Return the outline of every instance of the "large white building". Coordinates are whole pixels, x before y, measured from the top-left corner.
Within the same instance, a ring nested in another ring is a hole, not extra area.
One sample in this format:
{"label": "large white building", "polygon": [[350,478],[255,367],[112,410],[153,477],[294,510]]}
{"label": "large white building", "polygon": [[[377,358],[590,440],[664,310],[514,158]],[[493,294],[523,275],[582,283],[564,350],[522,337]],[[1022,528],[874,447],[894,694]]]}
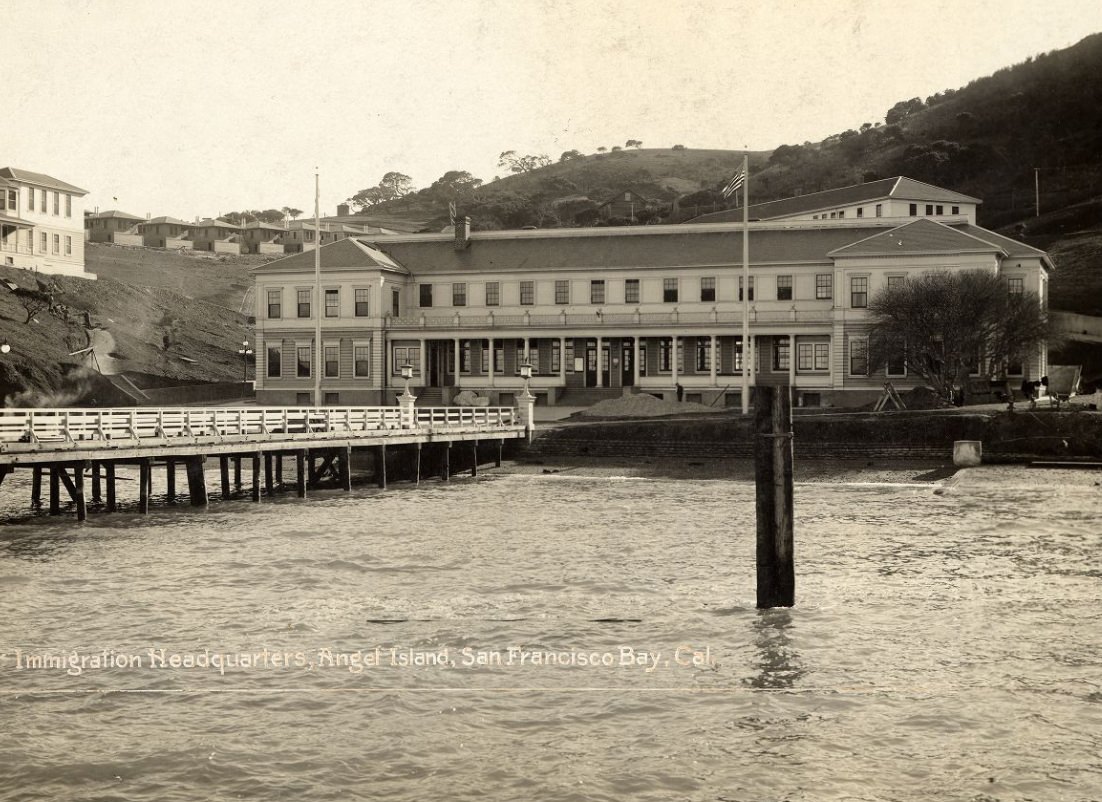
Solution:
{"label": "large white building", "polygon": [[10,167],[0,168],[0,264],[38,271],[44,273],[96,278],[85,271],[84,250],[84,197],[88,191],[46,175]]}
{"label": "large white building", "polygon": [[[903,365],[870,373],[867,352],[867,304],[882,286],[921,271],[982,269],[1004,276],[1009,292],[1033,291],[1045,302],[1051,263],[1043,252],[976,226],[963,200],[957,214],[924,214],[931,187],[914,199],[896,197],[898,214],[838,215],[750,223],[750,341],[742,343],[742,224],[721,222],[694,225],[476,232],[461,222],[455,233],[353,237],[321,247],[321,298],[314,291],[314,253],[297,254],[256,268],[257,393],[262,404],[310,404],[317,369],[326,405],[389,404],[402,386],[401,365],[412,364],[418,403],[448,403],[459,390],[470,390],[508,405],[522,385],[518,369],[527,356],[535,370],[531,387],[541,403],[585,404],[634,389],[671,397],[682,386],[686,400],[739,406],[742,367],[752,363],[750,385],[792,384],[802,406],[864,403],[878,396],[888,378],[901,390],[917,383]],[[1044,349],[1020,357],[1022,377],[1036,379],[1046,371]],[[322,327],[320,350],[313,337],[319,311]]]}

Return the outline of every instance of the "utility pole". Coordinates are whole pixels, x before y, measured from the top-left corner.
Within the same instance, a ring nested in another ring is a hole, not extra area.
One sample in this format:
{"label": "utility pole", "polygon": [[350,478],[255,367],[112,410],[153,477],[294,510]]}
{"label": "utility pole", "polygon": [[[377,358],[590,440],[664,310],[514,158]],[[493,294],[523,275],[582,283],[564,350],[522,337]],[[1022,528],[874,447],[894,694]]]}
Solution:
{"label": "utility pole", "polygon": [[1040,217],[1041,211],[1040,212],[1039,191],[1039,168],[1034,166],[1035,180],[1035,203],[1036,217]]}

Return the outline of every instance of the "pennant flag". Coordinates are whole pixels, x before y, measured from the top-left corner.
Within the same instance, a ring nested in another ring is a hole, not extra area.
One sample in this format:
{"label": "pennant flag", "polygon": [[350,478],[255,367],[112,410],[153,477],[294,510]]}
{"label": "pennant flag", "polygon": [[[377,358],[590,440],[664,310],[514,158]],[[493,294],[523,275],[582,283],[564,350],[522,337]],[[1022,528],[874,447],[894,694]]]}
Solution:
{"label": "pennant flag", "polygon": [[722,195],[724,199],[728,198],[741,187],[743,186],[745,179],[745,173],[740,169],[730,180],[722,190]]}

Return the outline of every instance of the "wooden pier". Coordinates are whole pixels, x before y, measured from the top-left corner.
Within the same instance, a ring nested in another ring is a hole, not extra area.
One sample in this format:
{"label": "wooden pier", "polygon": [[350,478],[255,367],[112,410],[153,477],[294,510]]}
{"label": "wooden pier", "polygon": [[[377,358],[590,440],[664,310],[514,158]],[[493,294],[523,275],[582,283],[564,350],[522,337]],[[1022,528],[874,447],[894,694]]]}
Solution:
{"label": "wooden pier", "polygon": [[[138,511],[148,513],[155,473],[163,469],[165,496],[170,504],[177,502],[177,467],[184,466],[190,504],[203,507],[208,503],[207,464],[217,457],[220,496],[224,499],[248,492],[254,502],[283,488],[284,460],[294,461],[296,494],[303,498],[309,489],[327,484],[350,491],[353,458],[370,454],[375,483],[385,488],[390,464],[392,476],[419,482],[427,470],[445,479],[460,469],[476,473],[480,461],[500,462],[505,441],[531,437],[531,408],[465,407],[407,407],[244,408],[0,409],[0,483],[17,469],[31,471],[31,507],[42,507],[43,477],[48,478],[49,514],[61,514],[62,490],[75,507],[77,520],[85,520],[90,507],[108,512],[117,511],[117,467],[137,468]],[[243,474],[249,478],[249,488],[243,486]]]}

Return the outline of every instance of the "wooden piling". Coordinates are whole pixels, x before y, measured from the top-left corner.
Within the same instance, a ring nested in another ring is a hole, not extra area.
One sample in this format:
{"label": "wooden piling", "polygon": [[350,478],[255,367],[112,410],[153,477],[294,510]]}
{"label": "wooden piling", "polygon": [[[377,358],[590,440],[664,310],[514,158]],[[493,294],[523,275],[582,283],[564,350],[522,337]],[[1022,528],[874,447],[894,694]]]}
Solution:
{"label": "wooden piling", "polygon": [[252,460],[252,468],[251,475],[252,484],[251,497],[254,502],[260,502],[260,481],[261,459],[262,455],[258,452],[253,455]]}
{"label": "wooden piling", "polygon": [[421,476],[422,448],[422,444],[418,441],[415,445],[416,451],[415,476],[415,484],[419,485]]}
{"label": "wooden piling", "polygon": [[790,607],[794,604],[793,484],[791,394],[789,386],[775,387],[762,386],[755,389],[755,467],[757,535],[757,608]]}
{"label": "wooden piling", "polygon": [[478,440],[472,440],[472,458],[471,476],[476,478],[478,471],[478,465],[479,461],[478,450]]}
{"label": "wooden piling", "polygon": [[84,471],[87,463],[74,463],[74,475],[73,479],[74,487],[72,494],[74,500],[76,504],[76,510],[77,520],[82,522],[86,520],[87,516],[87,506],[85,494]]}
{"label": "wooden piling", "polygon": [[273,477],[273,461],[271,453],[264,453],[264,475],[265,491],[268,496],[274,494]]}
{"label": "wooden piling", "polygon": [[170,504],[176,504],[177,500],[176,485],[176,467],[174,458],[168,458],[165,463],[166,469],[166,490],[167,502]]}
{"label": "wooden piling", "polygon": [[275,486],[281,489],[283,485],[283,452],[277,452],[273,455],[275,462]]}
{"label": "wooden piling", "polygon": [[387,481],[386,470],[386,445],[382,444],[376,447],[374,468],[377,486],[382,489],[386,488]]}
{"label": "wooden piling", "polygon": [[139,460],[139,512],[146,515],[149,511],[150,503],[151,477],[151,460],[147,458]]}
{"label": "wooden piling", "polygon": [[352,449],[350,445],[346,445],[340,448],[339,460],[340,458],[339,472],[340,484],[343,490],[347,491],[351,491],[351,463]]}
{"label": "wooden piling", "polygon": [[101,463],[98,461],[94,461],[91,466],[92,482],[92,502],[97,505],[102,503],[101,484]]}
{"label": "wooden piling", "polygon": [[452,445],[450,441],[444,444],[442,464],[441,475],[441,479],[445,482],[450,482],[450,457]]}
{"label": "wooden piling", "polygon": [[234,488],[239,491],[242,489],[242,458],[238,456],[233,457],[234,463]]}
{"label": "wooden piling", "polygon": [[42,504],[41,500],[42,484],[42,466],[34,465],[32,472],[32,483],[31,506],[34,509],[40,509]]}
{"label": "wooden piling", "polygon": [[219,457],[221,493],[222,499],[227,499],[231,496],[229,463],[230,458],[226,456]]}
{"label": "wooden piling", "polygon": [[106,462],[106,477],[105,475],[107,496],[106,503],[108,512],[113,512],[117,511],[116,493],[115,462]]}
{"label": "wooden piling", "polygon": [[191,506],[205,506],[209,503],[205,477],[204,463],[206,458],[201,456],[187,458],[186,469]]}
{"label": "wooden piling", "polygon": [[496,468],[501,468],[502,464],[502,456],[504,444],[504,440],[502,439],[497,442],[495,465]]}
{"label": "wooden piling", "polygon": [[307,486],[306,450],[299,450],[295,452],[296,464],[296,490],[299,498],[305,498]]}
{"label": "wooden piling", "polygon": [[63,470],[61,466],[55,463],[50,466],[50,515],[60,515],[60,472]]}

